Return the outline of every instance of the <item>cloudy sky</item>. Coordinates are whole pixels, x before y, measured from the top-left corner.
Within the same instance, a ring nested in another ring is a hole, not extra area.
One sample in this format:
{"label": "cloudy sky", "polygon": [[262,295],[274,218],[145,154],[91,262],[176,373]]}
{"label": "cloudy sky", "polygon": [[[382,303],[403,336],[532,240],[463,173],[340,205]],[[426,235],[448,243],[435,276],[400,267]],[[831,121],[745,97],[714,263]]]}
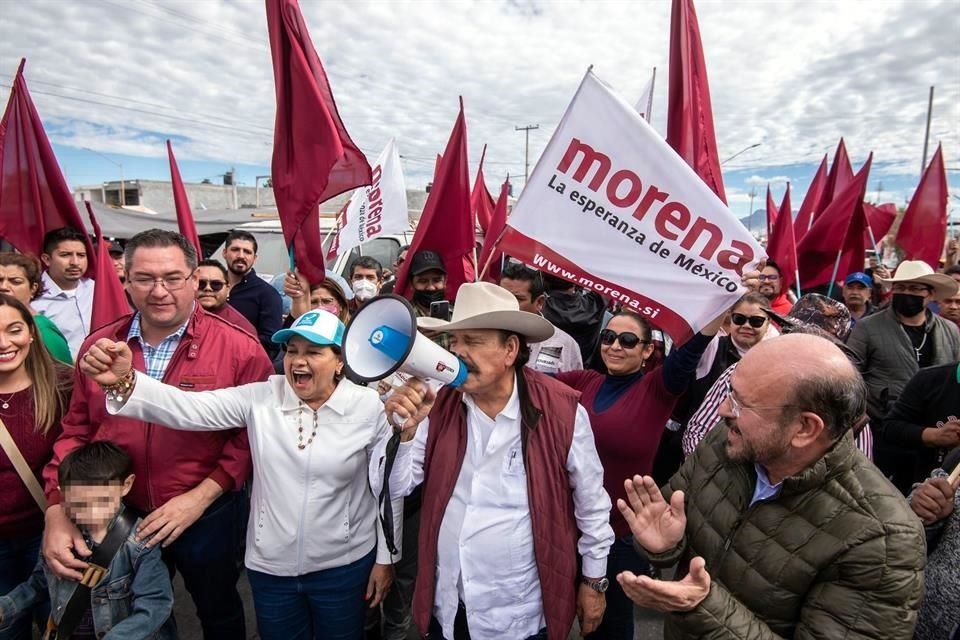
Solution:
{"label": "cloudy sky", "polygon": [[[531,164],[540,154],[588,66],[632,102],[657,67],[653,125],[665,131],[670,1],[596,2],[551,2],[531,0],[347,2],[300,0],[312,38],[325,65],[342,117],[353,138],[372,160],[391,136],[397,138],[409,187],[421,188],[431,177],[435,155],[444,148],[462,94],[466,105],[471,162],[475,170],[484,143],[488,145],[485,173],[492,193],[508,173],[522,183],[525,136],[514,127],[538,123],[530,138]],[[960,169],[960,18],[957,1],[841,0],[828,2],[792,0],[698,0],[697,6],[709,75],[721,160],[760,142],[723,166],[730,207],[745,216],[753,187],[760,207],[769,181],[778,200],[791,180],[796,208],[820,160],[844,136],[856,170],[873,150],[872,198],[904,204],[919,178],[929,86],[935,85],[930,153],[942,141],[948,166]],[[185,181],[213,178],[235,165],[240,182],[252,185],[255,176],[269,172],[275,102],[263,2],[251,0],[37,0],[29,2],[0,1],[0,91],[7,91],[20,58],[27,57],[26,80],[71,186],[119,178],[119,162],[127,178],[169,179],[163,140],[172,139]],[[947,171],[953,189],[960,194],[960,171]],[[950,198],[955,217],[960,219],[960,199]]]}

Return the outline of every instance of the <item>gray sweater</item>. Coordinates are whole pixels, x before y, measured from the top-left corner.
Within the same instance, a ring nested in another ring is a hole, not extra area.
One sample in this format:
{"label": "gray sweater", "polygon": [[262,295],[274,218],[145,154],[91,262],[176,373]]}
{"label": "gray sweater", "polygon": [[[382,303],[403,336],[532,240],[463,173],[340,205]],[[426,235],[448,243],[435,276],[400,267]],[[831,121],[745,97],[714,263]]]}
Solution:
{"label": "gray sweater", "polygon": [[[907,383],[919,369],[915,352],[909,338],[892,308],[889,307],[859,321],[855,326],[847,342],[868,389],[868,414],[873,422],[879,422]],[[960,359],[960,333],[956,324],[928,311],[925,329],[934,349],[932,365],[946,364]]]}

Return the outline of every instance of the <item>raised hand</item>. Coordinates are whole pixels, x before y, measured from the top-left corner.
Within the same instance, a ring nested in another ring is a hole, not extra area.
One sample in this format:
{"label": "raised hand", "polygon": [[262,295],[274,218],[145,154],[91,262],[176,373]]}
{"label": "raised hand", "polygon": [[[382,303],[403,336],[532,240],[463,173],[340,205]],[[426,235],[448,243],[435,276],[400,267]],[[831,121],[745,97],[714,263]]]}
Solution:
{"label": "raised hand", "polygon": [[637,605],[665,613],[689,611],[695,608],[706,598],[710,591],[711,579],[705,567],[704,559],[698,556],[691,560],[689,572],[681,581],[660,581],[644,575],[638,576],[628,571],[618,574],[617,579],[627,596]]}
{"label": "raised hand", "polygon": [[95,342],[81,358],[79,364],[80,370],[98,384],[102,386],[109,386],[115,384],[130,372],[132,365],[132,354],[126,342],[113,342],[103,337]]}
{"label": "raised hand", "polygon": [[620,498],[616,504],[630,527],[635,539],[643,548],[652,553],[662,553],[676,546],[683,538],[686,522],[684,507],[684,495],[682,491],[676,491],[672,494],[670,503],[666,502],[652,477],[635,475],[633,479],[627,479],[624,483],[629,504]]}

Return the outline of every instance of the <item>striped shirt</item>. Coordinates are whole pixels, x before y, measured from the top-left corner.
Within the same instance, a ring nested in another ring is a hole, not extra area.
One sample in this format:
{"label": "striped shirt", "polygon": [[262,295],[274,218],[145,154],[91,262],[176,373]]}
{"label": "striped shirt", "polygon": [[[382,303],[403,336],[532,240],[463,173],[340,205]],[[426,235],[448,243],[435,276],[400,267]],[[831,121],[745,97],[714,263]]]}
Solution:
{"label": "striped shirt", "polygon": [[177,331],[165,338],[156,346],[149,345],[144,339],[141,332],[141,315],[138,311],[134,317],[127,335],[128,342],[135,338],[140,342],[145,362],[147,375],[154,379],[162,381],[166,370],[185,332],[189,320],[179,327]]}
{"label": "striped shirt", "polygon": [[[719,407],[727,397],[728,382],[737,364],[735,363],[729,367],[721,374],[707,393],[700,407],[691,417],[682,438],[682,447],[685,458],[690,456],[700,442],[705,438],[708,433],[720,423],[722,419],[719,413]],[[855,445],[866,457],[872,461],[873,439],[871,428],[868,423],[855,437]]]}

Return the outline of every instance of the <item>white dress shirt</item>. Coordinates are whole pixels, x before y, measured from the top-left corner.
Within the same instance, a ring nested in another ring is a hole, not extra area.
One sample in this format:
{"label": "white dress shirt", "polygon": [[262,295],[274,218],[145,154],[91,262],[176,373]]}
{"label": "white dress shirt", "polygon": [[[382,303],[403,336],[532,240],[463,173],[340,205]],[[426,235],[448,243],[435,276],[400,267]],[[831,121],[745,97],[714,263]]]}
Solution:
{"label": "white dress shirt", "polygon": [[[500,640],[504,638],[524,638],[536,633],[545,625],[537,565],[534,550],[526,479],[521,446],[520,406],[515,381],[513,393],[502,411],[493,420],[479,409],[468,394],[462,396],[467,409],[467,449],[454,492],[446,508],[439,533],[433,613],[441,625],[445,637],[452,638],[459,598],[465,605],[471,638],[478,640]],[[576,521],[581,535],[577,544],[584,576],[605,577],[607,557],[615,536],[609,524],[610,500],[602,485],[603,473],[586,410],[578,404],[573,439],[566,463]],[[430,421],[423,420],[413,440],[400,446],[391,478],[391,495],[404,496],[423,481],[425,451]],[[376,471],[371,469],[371,483],[376,483]]]}
{"label": "white dress shirt", "polygon": [[570,335],[559,328],[555,327],[554,335],[544,341],[530,344],[530,357],[527,366],[541,372],[549,374],[584,369],[579,345]]}
{"label": "white dress shirt", "polygon": [[81,278],[74,290],[62,290],[45,271],[40,277],[45,291],[39,298],[31,302],[32,308],[52,321],[63,334],[67,341],[72,357],[76,361],[81,345],[89,333],[92,316],[92,308],[95,282],[88,278]]}
{"label": "white dress shirt", "polygon": [[[354,563],[365,556],[377,545],[377,563],[388,564],[392,561],[380,530],[376,499],[367,481],[371,455],[376,445],[387,439],[391,432],[376,392],[343,379],[317,412],[318,426],[316,439],[302,450],[298,448],[298,415],[302,423],[304,444],[313,432],[313,412],[305,403],[301,412],[299,400],[282,375],[271,376],[267,381],[205,392],[186,392],[139,374],[134,391],[124,405],[107,400],[108,412],[194,431],[247,427],[253,466],[251,508],[247,531],[245,564],[248,568],[278,576],[295,576]],[[402,498],[393,501],[395,520],[403,518]]]}

